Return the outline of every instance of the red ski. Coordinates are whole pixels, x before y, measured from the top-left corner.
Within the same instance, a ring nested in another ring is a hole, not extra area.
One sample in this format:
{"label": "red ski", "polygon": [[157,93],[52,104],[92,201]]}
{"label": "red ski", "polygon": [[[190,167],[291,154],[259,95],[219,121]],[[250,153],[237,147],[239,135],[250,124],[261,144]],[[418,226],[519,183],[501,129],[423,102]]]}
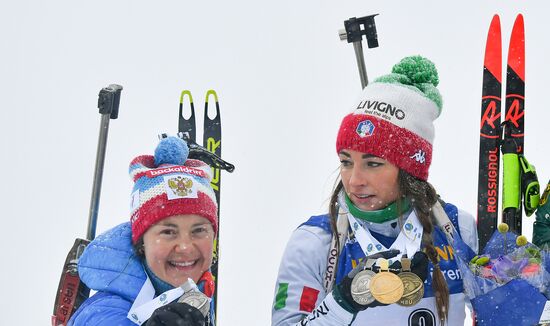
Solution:
{"label": "red ski", "polygon": [[487,38],[484,63],[480,131],[479,169],[478,184],[478,201],[477,224],[479,240],[479,246],[480,252],[496,229],[498,219],[499,187],[500,146],[501,125],[500,127],[501,113],[502,64],[501,26],[499,16],[495,15],[492,20]]}
{"label": "red ski", "polygon": [[518,155],[522,155],[524,150],[524,113],[525,91],[525,49],[524,26],[523,16],[520,13],[516,18],[511,35],[508,53],[507,70],[504,132],[502,145],[503,161],[503,198],[502,203],[503,221],[509,225],[511,231],[521,235],[522,229],[522,204],[521,176]]}

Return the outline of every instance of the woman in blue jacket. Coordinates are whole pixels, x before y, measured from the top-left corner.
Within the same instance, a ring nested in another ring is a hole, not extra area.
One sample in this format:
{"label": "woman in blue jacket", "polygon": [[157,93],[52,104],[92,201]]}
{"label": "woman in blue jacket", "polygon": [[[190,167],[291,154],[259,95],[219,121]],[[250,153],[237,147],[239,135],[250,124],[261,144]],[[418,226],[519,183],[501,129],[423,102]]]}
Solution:
{"label": "woman in blue jacket", "polygon": [[99,236],[88,245],[79,262],[79,274],[82,281],[97,293],[85,301],[70,320],[68,325],[80,326],[143,325],[151,326],[164,325],[214,325],[211,311],[214,285],[209,269],[212,263],[213,247],[218,221],[215,195],[210,185],[211,173],[209,166],[202,161],[187,159],[189,151],[185,142],[175,136],[161,140],[153,155],[138,156],[130,164],[129,172],[134,184],[131,199],[131,221],[119,225]]}

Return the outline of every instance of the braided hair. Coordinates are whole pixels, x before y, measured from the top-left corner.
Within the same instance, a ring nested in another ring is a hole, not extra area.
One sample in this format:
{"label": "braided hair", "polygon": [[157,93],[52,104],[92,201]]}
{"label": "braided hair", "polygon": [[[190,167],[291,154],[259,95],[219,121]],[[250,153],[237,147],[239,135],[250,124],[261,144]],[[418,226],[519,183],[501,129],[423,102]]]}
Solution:
{"label": "braided hair", "polygon": [[[422,246],[433,266],[432,283],[432,287],[436,302],[437,311],[440,323],[444,325],[448,318],[449,304],[449,291],[447,283],[443,274],[439,266],[439,260],[437,252],[434,246],[433,238],[434,226],[435,222],[431,213],[431,209],[438,199],[436,192],[432,185],[426,181],[421,180],[400,169],[398,175],[398,181],[400,194],[402,198],[407,198],[410,202],[419,220],[423,227]],[[338,195],[343,188],[342,180],[338,180],[330,199],[329,206],[329,213],[332,233],[336,240],[339,251],[342,244],[338,243],[338,235],[336,225],[339,210],[338,199]]]}

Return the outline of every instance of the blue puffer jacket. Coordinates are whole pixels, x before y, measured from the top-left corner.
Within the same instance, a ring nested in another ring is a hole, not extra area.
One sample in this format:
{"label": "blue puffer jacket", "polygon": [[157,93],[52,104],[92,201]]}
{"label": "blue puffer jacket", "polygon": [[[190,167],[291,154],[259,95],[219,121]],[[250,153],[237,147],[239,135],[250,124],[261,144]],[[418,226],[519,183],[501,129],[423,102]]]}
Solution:
{"label": "blue puffer jacket", "polygon": [[127,314],[144,283],[147,277],[140,260],[134,254],[131,242],[131,227],[129,221],[113,228],[99,236],[87,246],[79,262],[79,274],[82,281],[90,288],[97,291],[95,295],[85,301],[69,321],[68,326],[136,326],[133,322],[127,318]]}

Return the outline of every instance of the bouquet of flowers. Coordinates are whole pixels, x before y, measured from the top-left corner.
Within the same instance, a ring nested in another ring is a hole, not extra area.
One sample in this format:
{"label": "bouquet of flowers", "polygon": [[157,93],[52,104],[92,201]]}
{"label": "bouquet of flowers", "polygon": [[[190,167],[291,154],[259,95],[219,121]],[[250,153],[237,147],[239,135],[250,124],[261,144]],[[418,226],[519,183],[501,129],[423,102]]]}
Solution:
{"label": "bouquet of flowers", "polygon": [[550,255],[547,250],[543,250],[528,242],[525,236],[518,236],[508,231],[508,226],[502,222],[487,244],[482,255],[469,257],[458,251],[458,264],[462,274],[465,295],[470,299],[475,312],[478,325],[538,325],[544,308],[550,294]]}

